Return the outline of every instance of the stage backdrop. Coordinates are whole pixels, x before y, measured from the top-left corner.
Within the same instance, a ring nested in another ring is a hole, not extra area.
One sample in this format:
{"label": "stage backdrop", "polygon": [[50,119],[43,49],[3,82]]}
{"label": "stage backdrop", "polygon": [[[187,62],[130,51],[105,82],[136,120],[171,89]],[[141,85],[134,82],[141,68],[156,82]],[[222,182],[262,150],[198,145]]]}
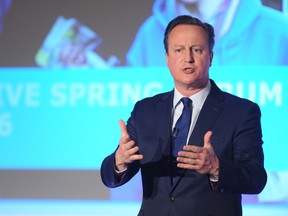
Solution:
{"label": "stage backdrop", "polygon": [[[105,188],[101,181],[99,169],[104,158],[116,149],[120,137],[119,119],[126,121],[129,117],[135,103],[143,98],[173,89],[173,82],[166,66],[163,42],[163,34],[168,21],[177,15],[190,13],[176,0],[115,1],[75,0],[0,0],[0,215],[130,215],[136,215],[140,206],[142,191],[139,174],[124,186],[114,189]],[[202,0],[195,5],[200,8],[215,8],[215,10],[207,10],[201,18],[215,26],[216,38],[213,65],[210,72],[211,78],[225,91],[256,102],[261,107],[265,160],[265,164],[268,174],[268,183],[260,195],[243,195],[244,216],[271,216],[286,216],[288,212],[288,175],[287,144],[285,137],[288,108],[287,100],[288,96],[288,34],[287,1],[255,0],[224,1],[223,7],[216,7],[217,1]],[[212,17],[219,12],[226,22],[217,23]]]}

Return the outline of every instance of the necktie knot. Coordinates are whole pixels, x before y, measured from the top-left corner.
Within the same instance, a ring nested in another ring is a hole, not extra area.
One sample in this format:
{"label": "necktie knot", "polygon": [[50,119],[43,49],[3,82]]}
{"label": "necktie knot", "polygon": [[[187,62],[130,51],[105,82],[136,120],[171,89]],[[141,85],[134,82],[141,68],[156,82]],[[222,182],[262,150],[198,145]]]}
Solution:
{"label": "necktie knot", "polygon": [[191,107],[192,103],[192,100],[188,97],[185,97],[181,98],[181,100],[182,104],[183,102],[184,108]]}

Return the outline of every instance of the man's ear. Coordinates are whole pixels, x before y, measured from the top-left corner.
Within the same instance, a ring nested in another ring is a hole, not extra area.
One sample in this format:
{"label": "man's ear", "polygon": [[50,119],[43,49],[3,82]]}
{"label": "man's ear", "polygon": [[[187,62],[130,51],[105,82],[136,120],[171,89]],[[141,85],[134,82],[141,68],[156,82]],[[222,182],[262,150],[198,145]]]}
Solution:
{"label": "man's ear", "polygon": [[214,54],[213,52],[214,51],[210,52],[209,57],[210,55],[210,66],[212,66],[212,62]]}
{"label": "man's ear", "polygon": [[166,65],[168,65],[168,54],[169,56],[168,52],[165,52]]}

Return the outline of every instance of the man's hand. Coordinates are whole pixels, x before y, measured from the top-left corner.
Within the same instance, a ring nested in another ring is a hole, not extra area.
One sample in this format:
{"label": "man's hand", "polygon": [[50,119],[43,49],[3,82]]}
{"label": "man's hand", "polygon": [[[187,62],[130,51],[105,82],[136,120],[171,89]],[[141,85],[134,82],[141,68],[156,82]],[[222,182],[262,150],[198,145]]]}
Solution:
{"label": "man's hand", "polygon": [[178,163],[177,165],[179,168],[192,169],[202,174],[209,174],[213,176],[218,179],[219,171],[219,161],[216,155],[215,155],[213,147],[212,147],[210,139],[212,135],[212,131],[207,131],[204,137],[204,146],[202,147],[190,145],[186,145],[183,147],[183,151],[179,151],[177,159]]}
{"label": "man's hand", "polygon": [[135,142],[132,140],[130,138],[129,134],[128,134],[126,126],[123,120],[119,120],[119,123],[121,131],[121,137],[119,143],[119,147],[116,152],[115,155],[115,162],[116,168],[118,171],[122,171],[126,169],[127,168],[127,164],[131,163],[136,160],[140,160],[143,159],[143,155],[138,153],[139,151],[139,147],[137,146],[135,146]]}

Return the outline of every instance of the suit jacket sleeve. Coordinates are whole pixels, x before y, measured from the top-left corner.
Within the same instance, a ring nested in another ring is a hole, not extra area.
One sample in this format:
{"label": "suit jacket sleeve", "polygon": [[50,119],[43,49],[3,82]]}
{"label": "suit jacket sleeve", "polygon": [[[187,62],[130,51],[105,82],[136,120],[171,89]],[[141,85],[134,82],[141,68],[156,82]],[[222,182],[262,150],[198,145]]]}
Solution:
{"label": "suit jacket sleeve", "polygon": [[101,177],[104,184],[108,187],[112,188],[120,186],[126,183],[127,182],[138,172],[139,168],[138,162],[135,162],[129,165],[126,171],[120,174],[115,171],[115,152],[114,152],[103,160],[101,167]]}
{"label": "suit jacket sleeve", "polygon": [[264,168],[264,156],[262,146],[263,143],[262,138],[261,125],[260,121],[261,113],[258,105],[251,103],[249,107],[244,114],[240,123],[235,130],[232,140],[233,148],[233,156],[232,160],[219,157],[220,166],[219,173],[219,181],[217,185],[216,191],[222,193],[256,194],[261,192],[266,184],[267,178],[266,172]]}
{"label": "suit jacket sleeve", "polygon": [[[104,184],[108,187],[112,188],[120,186],[126,183],[127,182],[139,171],[140,163],[139,161],[134,161],[133,163],[129,164],[128,165],[127,170],[123,173],[120,174],[115,171],[115,155],[116,151],[110,155],[103,160],[101,167],[101,177]],[[138,103],[136,103],[136,104],[130,118],[129,119],[127,123],[127,129],[131,139],[135,141],[135,145],[137,145],[137,135],[136,130],[134,126],[134,114]]]}

